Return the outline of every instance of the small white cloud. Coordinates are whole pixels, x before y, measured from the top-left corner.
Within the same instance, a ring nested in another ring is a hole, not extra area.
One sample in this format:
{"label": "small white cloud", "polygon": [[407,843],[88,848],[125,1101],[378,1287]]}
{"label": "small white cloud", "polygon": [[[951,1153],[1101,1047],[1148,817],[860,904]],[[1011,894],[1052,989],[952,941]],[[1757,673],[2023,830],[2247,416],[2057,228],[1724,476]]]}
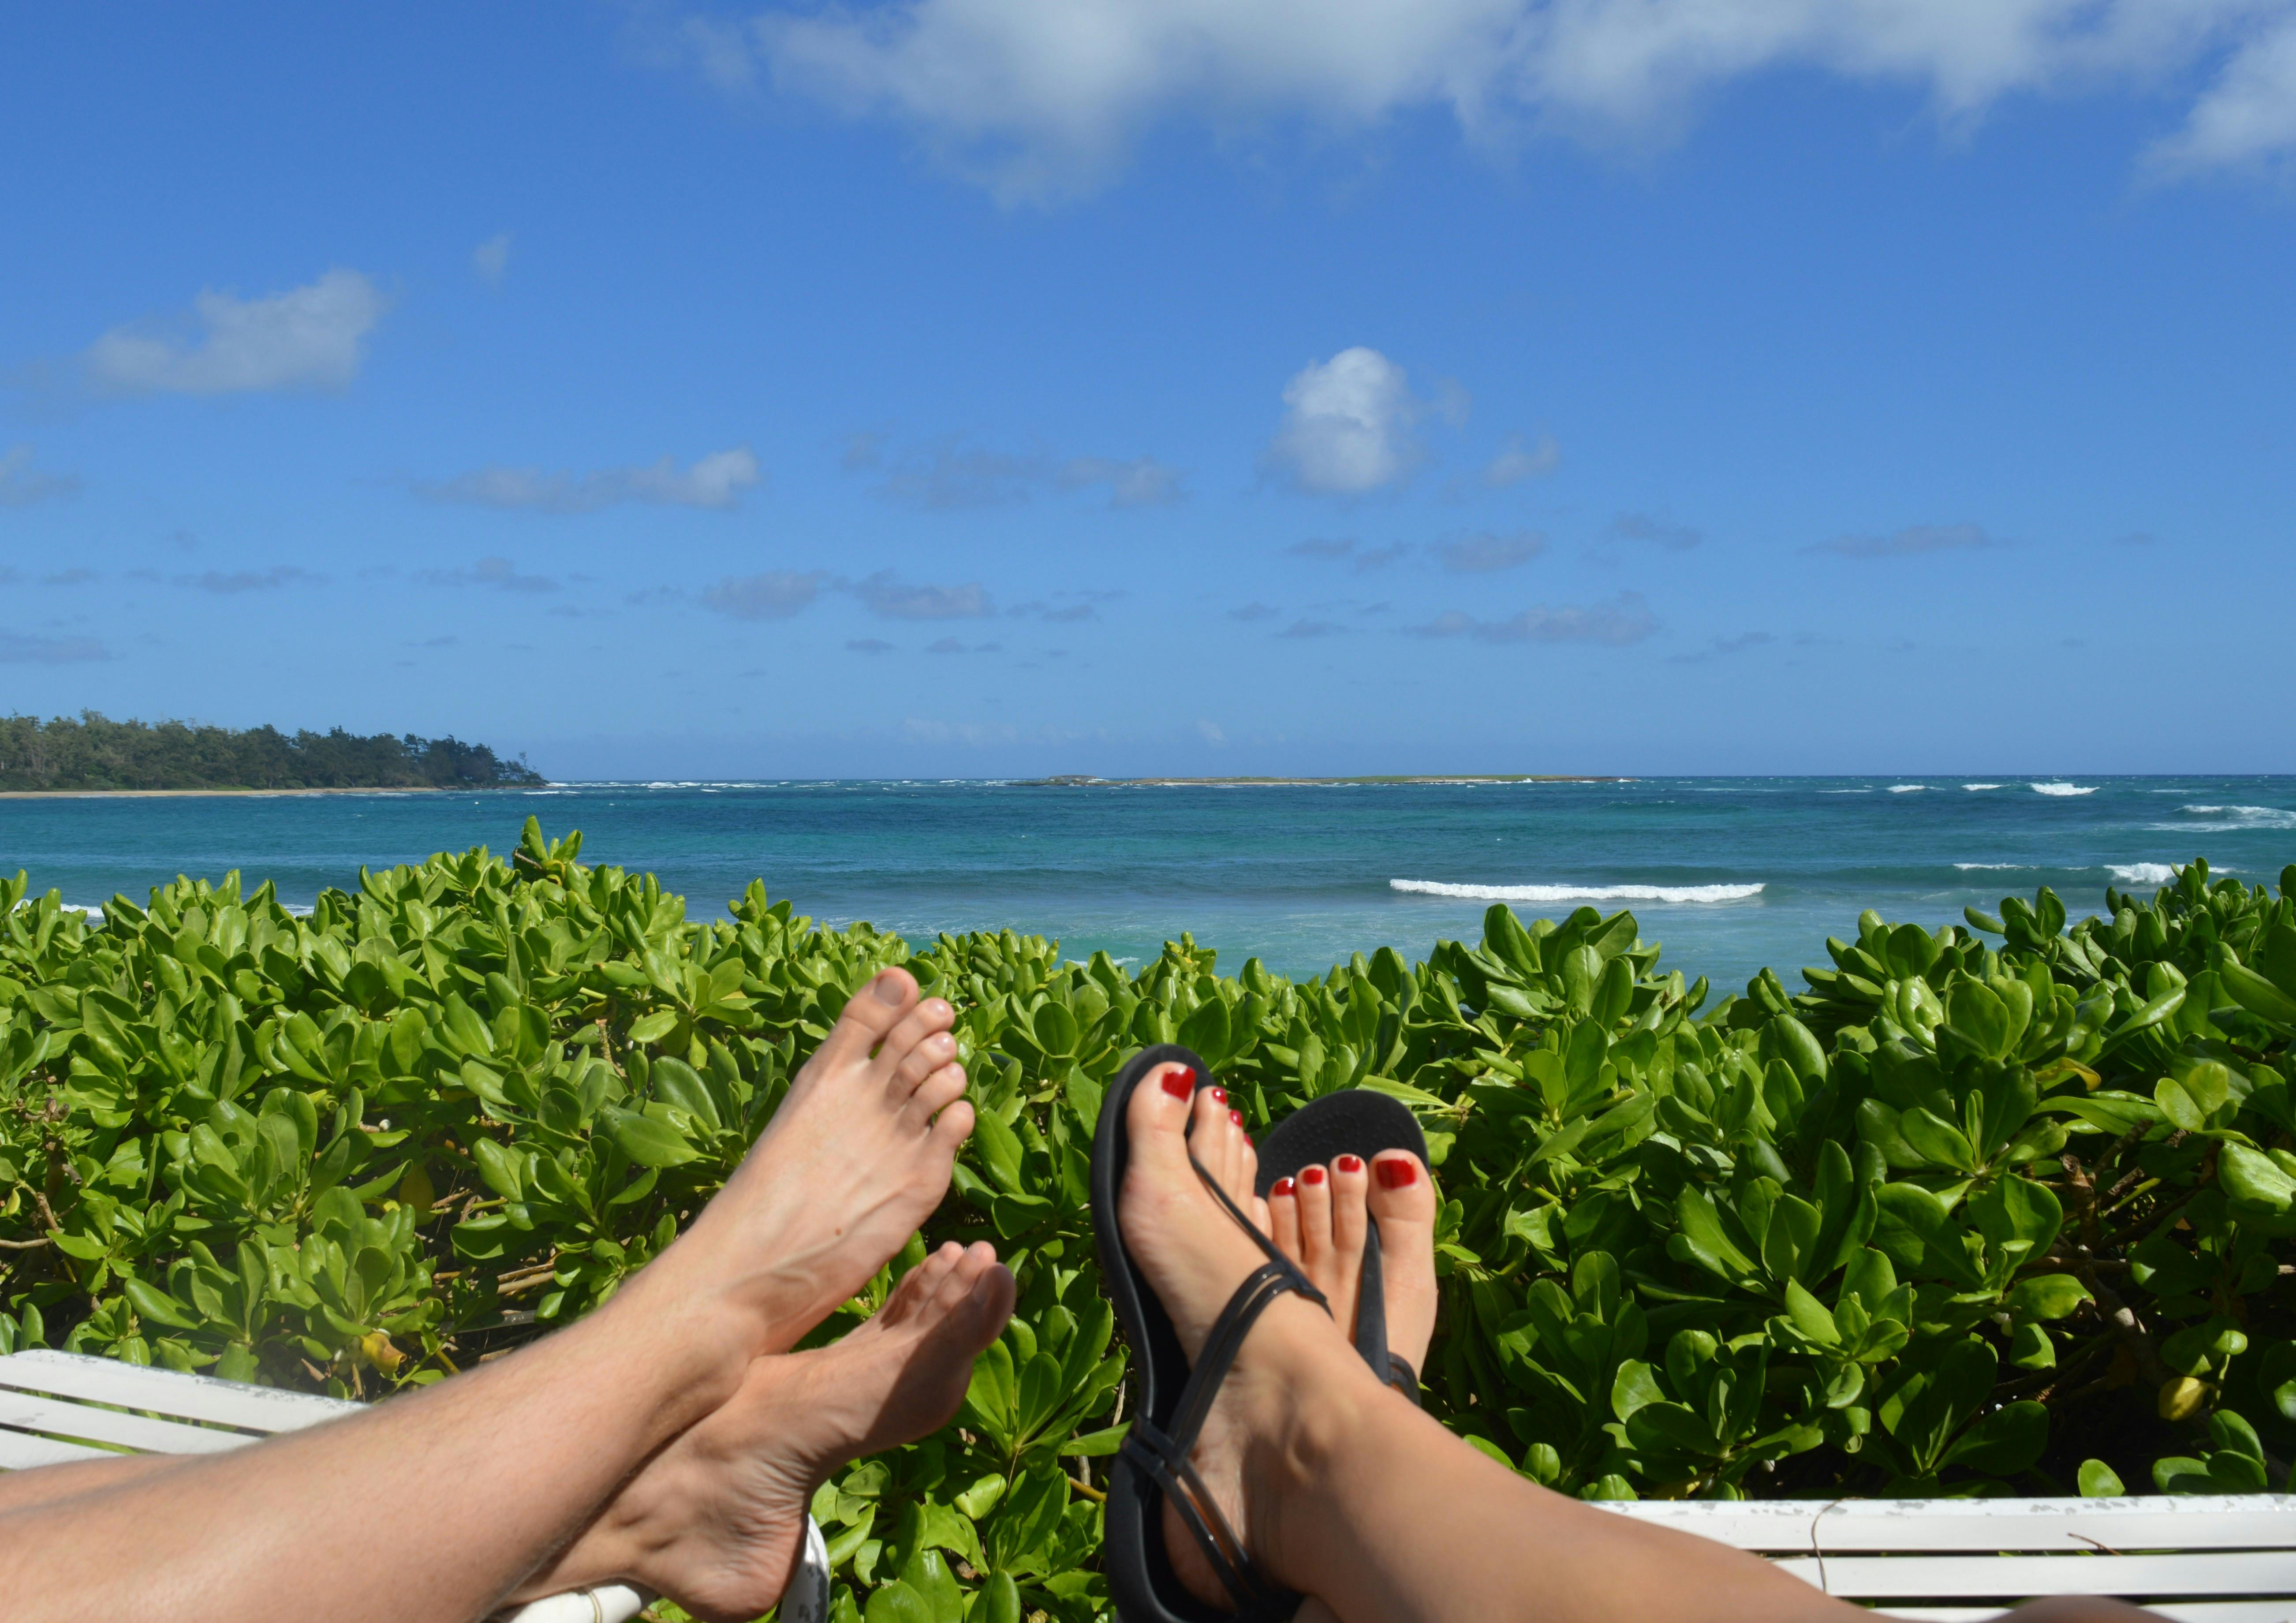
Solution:
{"label": "small white cloud", "polygon": [[1447,570],[1462,573],[1486,573],[1513,569],[1529,561],[1546,550],[1547,537],[1538,531],[1524,530],[1507,534],[1484,532],[1466,536],[1439,545],[1434,549]]}
{"label": "small white cloud", "polygon": [[1561,464],[1560,447],[1550,435],[1541,434],[1535,442],[1527,442],[1521,434],[1509,434],[1501,449],[1482,470],[1481,481],[1488,488],[1503,488],[1554,471]]}
{"label": "small white cloud", "polygon": [[416,578],[428,585],[459,587],[480,587],[520,594],[539,594],[560,590],[560,583],[553,578],[519,574],[511,560],[498,556],[484,557],[468,570],[422,571]]}
{"label": "small white cloud", "polygon": [[100,392],[208,394],[344,388],[353,381],[363,361],[366,338],[388,309],[390,301],[368,278],[356,271],[336,267],[307,286],[245,301],[213,290],[201,292],[193,307],[202,334],[193,340],[124,327],[104,333],[80,358],[89,386]]}
{"label": "small white cloud", "polygon": [[884,618],[912,619],[941,619],[986,617],[993,611],[987,592],[978,582],[954,586],[898,583],[890,571],[882,571],[851,586],[851,589],[869,611]]}
{"label": "small white cloud", "polygon": [[750,576],[726,578],[703,589],[701,597],[706,607],[736,619],[751,620],[786,618],[801,611],[815,602],[825,576],[822,571],[796,572],[767,571]]}
{"label": "small white cloud", "polygon": [[413,488],[427,500],[562,515],[591,512],[620,504],[634,503],[722,511],[737,507],[742,493],[762,480],[758,462],[747,445],[704,455],[683,469],[668,455],[650,464],[603,469],[586,474],[494,464],[434,483],[417,482]]}
{"label": "small white cloud", "polygon": [[1179,471],[1147,455],[1126,461],[1088,456],[1072,458],[1054,472],[1054,482],[1060,489],[1071,490],[1099,485],[1107,486],[1112,508],[1168,504],[1183,498]]}
{"label": "small white cloud", "polygon": [[1674,524],[1641,512],[1620,512],[1603,532],[1607,539],[1649,542],[1671,550],[1687,550],[1700,545],[1703,538],[1702,532],[1690,527]]}
{"label": "small white cloud", "polygon": [[60,664],[102,660],[111,657],[100,640],[91,637],[53,637],[25,635],[0,630],[0,663]]}
{"label": "small white cloud", "polygon": [[1285,416],[1266,455],[1267,464],[1303,491],[1359,496],[1406,478],[1423,458],[1423,448],[1413,431],[1422,406],[1410,392],[1406,372],[1376,350],[1358,346],[1341,351],[1327,362],[1309,364],[1289,381],[1283,391]]}
{"label": "small white cloud", "polygon": [[1849,557],[1872,558],[1919,554],[1951,550],[1995,548],[2002,545],[1978,524],[1964,522],[1948,525],[1913,525],[1886,536],[1846,535],[1807,547],[1804,551],[1826,552]]}
{"label": "small white cloud", "polygon": [[1460,611],[1447,611],[1426,624],[1410,628],[1414,635],[1440,638],[1464,636],[1490,643],[1588,643],[1623,646],[1649,637],[1658,625],[1641,594],[1628,592],[1609,602],[1587,606],[1534,607],[1498,620],[1482,620]]}
{"label": "small white cloud", "polygon": [[1200,719],[1196,724],[1196,730],[1204,742],[1214,746],[1225,745],[1226,740],[1224,731],[1214,723],[1207,719]]}
{"label": "small white cloud", "polygon": [[2218,77],[2192,109],[2184,129],[2156,145],[2147,156],[2146,168],[2157,178],[2174,178],[2213,169],[2250,168],[2296,152],[2296,11],[2235,49]]}
{"label": "small white cloud", "polygon": [[510,258],[512,243],[512,233],[503,232],[478,245],[472,251],[472,261],[474,272],[490,286],[499,286],[505,275]]}
{"label": "small white cloud", "polygon": [[245,570],[230,571],[210,570],[196,575],[176,576],[174,584],[220,594],[234,594],[252,591],[277,589],[292,585],[323,585],[327,578],[295,566],[280,565],[263,571]]}
{"label": "small white cloud", "polygon": [[47,472],[36,468],[34,447],[20,443],[0,454],[0,507],[20,507],[75,494],[79,488],[79,481],[72,476]]}

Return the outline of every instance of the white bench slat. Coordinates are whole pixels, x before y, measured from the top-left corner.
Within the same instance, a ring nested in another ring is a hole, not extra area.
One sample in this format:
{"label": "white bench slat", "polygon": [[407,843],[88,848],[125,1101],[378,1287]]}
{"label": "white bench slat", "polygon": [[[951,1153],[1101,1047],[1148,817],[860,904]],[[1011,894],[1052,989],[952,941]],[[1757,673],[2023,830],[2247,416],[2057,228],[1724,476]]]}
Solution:
{"label": "white bench slat", "polygon": [[1816,1520],[1816,1548],[1823,1553],[1904,1551],[2015,1551],[2081,1553],[2103,1545],[2120,1552],[2247,1548],[2296,1549],[2296,1496],[2253,1495],[2037,1500],[1848,1500],[1829,1504]]}
{"label": "white bench slat", "polygon": [[[2296,1603],[2282,1600],[2244,1600],[2155,1603],[2150,1610],[2177,1623],[2288,1623],[2296,1617]],[[2007,1609],[1997,1607],[1886,1608],[1874,1612],[1874,1617],[1904,1619],[1910,1623],[1980,1623],[2005,1616]]]}
{"label": "white bench slat", "polygon": [[257,1440],[247,1433],[208,1429],[17,1391],[0,1391],[0,1425],[58,1437],[114,1444],[136,1451],[180,1455],[217,1453]]}
{"label": "white bench slat", "polygon": [[137,1408],[184,1419],[211,1422],[266,1434],[305,1428],[361,1406],[348,1400],[252,1386],[183,1372],[130,1365],[121,1361],[42,1349],[0,1357],[0,1387]]}
{"label": "white bench slat", "polygon": [[2103,1594],[2126,1598],[2296,1595],[2296,1554],[2277,1550],[2148,1555],[2043,1555],[1831,1556],[1778,1562],[1781,1567],[1818,1569],[1815,1580],[1830,1594],[1852,1599],[1933,1597],[1971,1601],[2067,1594]]}
{"label": "white bench slat", "polygon": [[0,1430],[0,1471],[12,1471],[91,1459],[116,1458],[119,1456],[111,1451],[11,1430]]}
{"label": "white bench slat", "polygon": [[2243,1495],[2037,1500],[1995,1499],[1707,1502],[1596,1501],[1597,1507],[1761,1553],[1785,1554],[1890,1552],[1980,1552],[2091,1553],[2101,1545],[2117,1552],[2296,1547],[2296,1495]]}

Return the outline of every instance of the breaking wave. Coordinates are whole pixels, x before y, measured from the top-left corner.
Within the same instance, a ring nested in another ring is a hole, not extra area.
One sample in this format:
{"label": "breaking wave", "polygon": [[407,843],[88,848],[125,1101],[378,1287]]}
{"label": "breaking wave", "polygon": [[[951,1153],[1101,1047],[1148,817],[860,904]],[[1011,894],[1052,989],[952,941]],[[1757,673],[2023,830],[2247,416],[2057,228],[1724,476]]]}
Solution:
{"label": "breaking wave", "polygon": [[1388,882],[1398,892],[1494,901],[1544,903],[1615,901],[1678,903],[1717,903],[1748,899],[1764,891],[1763,883],[1671,886],[1636,884],[1554,885],[1473,885],[1395,878]]}
{"label": "breaking wave", "polygon": [[2183,813],[2194,816],[2219,816],[2227,819],[2231,827],[2278,828],[2296,827],[2296,813],[2271,807],[2188,805],[2180,808]]}
{"label": "breaking wave", "polygon": [[1913,783],[1890,785],[1889,792],[1895,793],[1918,792],[1925,791],[1931,786],[1925,784]]}
{"label": "breaking wave", "polygon": [[2163,886],[2174,882],[2175,872],[2169,865],[2155,863],[2140,863],[2129,865],[2108,865],[2108,871],[2122,884]]}
{"label": "breaking wave", "polygon": [[2058,797],[2085,796],[2095,792],[2095,786],[2083,786],[2066,782],[2030,783],[2030,787],[2035,792],[2048,796]]}
{"label": "breaking wave", "polygon": [[1973,783],[1962,785],[1965,791],[1980,791],[2001,789],[2004,785],[1993,783]]}
{"label": "breaking wave", "polygon": [[1993,870],[2022,870],[2034,865],[2013,863],[1997,862],[1958,862],[1953,865],[1956,869],[1964,871]]}

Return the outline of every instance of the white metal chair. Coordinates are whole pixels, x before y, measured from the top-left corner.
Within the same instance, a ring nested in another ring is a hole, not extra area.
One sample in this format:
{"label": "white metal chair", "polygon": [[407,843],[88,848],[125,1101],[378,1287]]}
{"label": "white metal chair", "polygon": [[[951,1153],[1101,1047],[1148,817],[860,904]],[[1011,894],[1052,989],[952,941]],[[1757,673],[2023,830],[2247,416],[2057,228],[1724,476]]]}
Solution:
{"label": "white metal chair", "polygon": [[[106,1457],[120,1453],[183,1455],[226,1451],[273,1434],[300,1430],[359,1409],[354,1402],[244,1384],[84,1355],[36,1349],[0,1357],[0,1471]],[[627,1623],[653,1598],[627,1586],[612,1585],[549,1597],[507,1614],[509,1623]],[[825,1545],[818,1527],[808,1520],[805,1551],[778,1612],[783,1623],[823,1623],[829,1605],[829,1577]]]}
{"label": "white metal chair", "polygon": [[1768,1555],[1815,1587],[1895,1617],[1948,1623],[1991,1617],[2022,1601],[2051,1595],[2091,1594],[2124,1599],[2184,1623],[2286,1623],[2296,1619],[2296,1495],[2256,1495],[2049,1499],[1981,1499],[1702,1502],[1603,1502],[1601,1507]]}

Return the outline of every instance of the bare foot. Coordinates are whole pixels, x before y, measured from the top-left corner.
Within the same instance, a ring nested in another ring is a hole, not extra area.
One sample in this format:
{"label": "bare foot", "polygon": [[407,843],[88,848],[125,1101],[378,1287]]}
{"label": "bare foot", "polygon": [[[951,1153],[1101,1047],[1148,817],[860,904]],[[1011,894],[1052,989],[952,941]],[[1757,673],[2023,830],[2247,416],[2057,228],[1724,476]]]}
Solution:
{"label": "bare foot", "polygon": [[704,1620],[752,1619],[778,1603],[800,1550],[810,1498],[822,1481],[848,1460],[917,1439],[944,1425],[964,1399],[976,1356],[1000,1332],[1013,1306],[1013,1282],[986,1242],[964,1249],[951,1242],[908,1274],[876,1315],[830,1348],[756,1359],[734,1397],[651,1460],[552,1570],[524,1585],[520,1599],[623,1578],[664,1593]]}
{"label": "bare foot", "polygon": [[[1210,1088],[1195,1093],[1186,1068],[1168,1064],[1140,1083],[1127,1107],[1130,1152],[1119,1200],[1124,1242],[1163,1306],[1192,1361],[1235,1289],[1267,1258],[1205,1188],[1188,1160],[1191,1151],[1238,1206],[1264,1223],[1267,1209],[1250,1199],[1256,1156],[1237,1117]],[[1210,1411],[1191,1459],[1221,1513],[1249,1551],[1280,1582],[1289,1581],[1270,1557],[1274,1529],[1259,1509],[1279,1497],[1271,1483],[1283,1472],[1283,1437],[1301,1385],[1299,1371],[1303,1362],[1319,1369],[1316,1380],[1349,1380],[1345,1363],[1316,1357],[1316,1342],[1346,1351],[1321,1307],[1288,1293],[1269,1305],[1245,1340]],[[1174,1570],[1192,1594],[1223,1608],[1234,1603],[1174,1508],[1165,1504],[1162,1530]],[[1368,1376],[1359,1359],[1352,1359],[1355,1377]]]}
{"label": "bare foot", "polygon": [[1367,1168],[1359,1158],[1344,1154],[1328,1166],[1313,1165],[1271,1185],[1267,1204],[1270,1234],[1277,1245],[1330,1299],[1335,1322],[1352,1332],[1358,1307],[1357,1295],[1368,1223],[1378,1224],[1387,1335],[1390,1351],[1421,1371],[1435,1324],[1439,1300],[1432,1248],[1437,1204],[1431,1177],[1419,1159],[1405,1150],[1380,1152]]}
{"label": "bare foot", "polygon": [[889,967],[853,996],[829,1036],[801,1069],[767,1127],[735,1173],[670,1251],[631,1284],[675,1302],[700,1295],[723,1301],[744,1316],[752,1335],[749,1354],[783,1351],[860,1288],[933,1212],[947,1189],[955,1156],[974,1124],[952,1028],[955,1012],[941,998],[919,999],[916,983],[905,970]]}

